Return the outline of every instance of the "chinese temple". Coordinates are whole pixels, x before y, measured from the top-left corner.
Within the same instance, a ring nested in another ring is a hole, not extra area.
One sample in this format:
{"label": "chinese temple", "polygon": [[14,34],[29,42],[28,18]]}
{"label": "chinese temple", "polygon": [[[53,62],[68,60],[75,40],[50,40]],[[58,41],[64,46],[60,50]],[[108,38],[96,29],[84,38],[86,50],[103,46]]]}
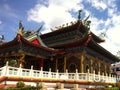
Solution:
{"label": "chinese temple", "polygon": [[54,29],[52,29],[52,32],[49,32],[45,34],[39,34],[39,32],[42,28],[42,26],[36,31],[30,31],[32,30],[25,31],[23,26],[21,22],[20,21],[18,32],[15,38],[11,41],[0,44],[0,67],[4,66],[7,61],[8,63],[9,61],[8,66],[16,67],[17,69],[21,64],[21,68],[31,69],[32,65],[34,70],[39,70],[43,67],[43,71],[49,71],[50,67],[52,72],[56,72],[58,71],[62,73],[66,73],[66,69],[68,73],[76,73],[76,68],[78,73],[93,73],[103,75],[110,75],[111,73],[111,64],[117,62],[119,62],[119,59],[114,55],[101,46],[99,44],[105,41],[103,38],[97,36],[92,32],[90,30],[90,22],[87,17],[85,20],[81,20],[80,15],[79,15],[77,21],[69,23],[71,24],[69,25],[68,23],[61,26],[57,27]]}

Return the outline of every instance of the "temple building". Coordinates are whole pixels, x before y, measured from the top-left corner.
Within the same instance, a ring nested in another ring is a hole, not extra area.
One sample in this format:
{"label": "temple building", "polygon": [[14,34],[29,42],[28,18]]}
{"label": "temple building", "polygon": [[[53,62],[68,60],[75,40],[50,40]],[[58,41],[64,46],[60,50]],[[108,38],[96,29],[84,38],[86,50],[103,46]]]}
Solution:
{"label": "temple building", "polygon": [[12,40],[8,42],[3,42],[4,37],[2,36],[0,40],[0,83],[0,88],[3,88],[7,86],[7,87],[15,85],[17,81],[24,81],[26,85],[38,85],[35,83],[44,83],[44,86],[48,88],[47,90],[50,90],[51,87],[55,89],[56,90],[56,88],[62,90],[65,88],[68,88],[72,90],[78,90],[78,88],[95,88],[97,84],[99,89],[100,88],[104,88],[106,84],[107,85],[111,85],[114,84],[118,81],[117,77],[112,77],[114,76],[110,74],[113,74],[112,70],[116,70],[116,68],[111,67],[111,64],[115,63],[120,61],[120,59],[107,50],[98,44],[105,42],[104,41],[103,37],[103,33],[100,37],[94,34],[90,29],[90,25],[91,21],[88,20],[89,16],[84,20],[81,19],[81,10],[79,13],[78,20],[70,22],[70,24],[67,23],[62,25],[63,26],[56,27],[49,32],[44,34],[40,34],[40,30],[41,30],[43,25],[41,25],[39,29],[35,31],[36,30],[24,30],[24,28],[21,22],[20,21],[18,31],[17,33],[13,40]]}
{"label": "temple building", "polygon": [[102,74],[105,74],[103,75],[110,74],[111,72],[111,63],[118,62],[119,60],[118,58],[105,49],[101,46],[98,44],[103,42],[105,41],[101,38],[97,36],[88,29],[90,29],[89,22],[90,21],[83,22],[80,20],[76,21],[78,22],[73,22],[72,25],[64,27],[62,27],[50,33],[44,34],[40,36],[43,41],[48,47],[53,48],[59,50],[64,50],[64,54],[57,56],[56,56],[55,60],[51,61],[57,66],[51,65],[51,68],[55,69],[54,67],[60,71],[61,72],[65,72],[66,68],[68,71],[69,72],[75,72],[76,68],[77,68],[79,72],[83,73],[87,73],[89,69],[90,73],[92,73],[94,72],[94,70],[97,75],[99,71],[101,75]]}
{"label": "temple building", "polygon": [[8,60],[10,66],[20,67],[19,66],[19,65],[23,65],[21,66],[28,69],[30,69],[32,65],[34,69],[39,70],[42,66],[43,70],[48,71],[50,67],[52,71],[55,72],[58,70],[60,72],[66,72],[66,69],[67,71],[72,73],[76,72],[76,68],[80,73],[86,73],[89,71],[90,73],[94,73],[94,71],[97,75],[99,72],[102,76],[102,74],[107,75],[111,73],[111,64],[120,60],[114,55],[105,49],[101,46],[99,44],[105,41],[105,40],[97,36],[92,32],[90,30],[90,21],[86,20],[81,20],[80,15],[78,19],[78,20],[74,22],[71,22],[70,26],[68,23],[59,27],[57,27],[50,32],[43,34],[39,35],[39,30],[41,30],[42,26],[36,31],[24,31],[24,27],[20,21],[18,32],[15,38],[11,41],[0,44],[0,66],[3,67]]}

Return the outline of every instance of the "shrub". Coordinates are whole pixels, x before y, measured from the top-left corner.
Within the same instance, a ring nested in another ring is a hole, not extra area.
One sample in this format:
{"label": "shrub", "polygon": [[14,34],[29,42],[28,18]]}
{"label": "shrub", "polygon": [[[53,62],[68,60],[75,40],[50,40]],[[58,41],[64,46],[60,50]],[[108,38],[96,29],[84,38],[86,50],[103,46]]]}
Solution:
{"label": "shrub", "polygon": [[17,81],[16,87],[19,88],[23,88],[25,86],[24,82],[20,81],[18,83]]}

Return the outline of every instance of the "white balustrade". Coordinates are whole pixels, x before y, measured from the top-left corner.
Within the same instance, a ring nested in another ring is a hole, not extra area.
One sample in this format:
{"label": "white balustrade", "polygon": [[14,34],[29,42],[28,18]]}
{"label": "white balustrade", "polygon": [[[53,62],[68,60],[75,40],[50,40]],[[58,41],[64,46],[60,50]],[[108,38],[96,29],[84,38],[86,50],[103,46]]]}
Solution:
{"label": "white balustrade", "polygon": [[78,79],[81,80],[87,80],[87,73],[78,73]]}
{"label": "white balustrade", "polygon": [[9,76],[13,75],[11,76],[16,76],[18,72],[18,68],[12,67],[8,67],[7,70],[7,74],[5,75]]}
{"label": "white balustrade", "polygon": [[43,71],[43,78],[49,78],[48,75],[49,77],[49,72],[45,71]]}
{"label": "white balustrade", "polygon": [[94,78],[94,75],[90,73],[89,73],[88,77],[89,77],[88,81],[92,82]]}
{"label": "white balustrade", "polygon": [[30,76],[30,70],[28,69],[21,69],[21,76],[27,76],[25,77]]}
{"label": "white balustrade", "polygon": [[65,74],[67,73],[58,73],[59,79],[63,79],[64,80],[68,79],[68,75]]}
{"label": "white balustrade", "polygon": [[32,77],[34,77],[39,78],[41,74],[40,75],[40,71],[36,70],[33,70],[33,74]]}
{"label": "white balustrade", "polygon": [[93,74],[89,73],[78,73],[76,69],[76,73],[68,73],[67,71],[64,73],[59,73],[57,69],[57,72],[51,72],[51,68],[49,71],[43,71],[42,67],[41,70],[33,70],[33,67],[30,68],[32,69],[24,69],[20,67],[19,68],[7,66],[3,66],[5,67],[0,68],[0,76],[14,76],[27,77],[42,78],[51,78],[55,79],[68,80],[66,79],[73,80],[77,80],[75,81],[79,80],[83,80],[81,81],[85,80],[91,82],[103,82],[107,83],[111,82],[115,83],[116,82],[116,78],[110,75],[108,77],[106,74],[106,76],[98,74],[98,75],[94,73]]}
{"label": "white balustrade", "polygon": [[0,70],[0,76],[2,76],[5,72],[4,73],[5,68],[4,70],[5,67],[1,67]]}
{"label": "white balustrade", "polygon": [[68,73],[68,79],[75,79],[75,73]]}
{"label": "white balustrade", "polygon": [[58,78],[57,75],[57,73],[53,72],[51,72],[51,78]]}

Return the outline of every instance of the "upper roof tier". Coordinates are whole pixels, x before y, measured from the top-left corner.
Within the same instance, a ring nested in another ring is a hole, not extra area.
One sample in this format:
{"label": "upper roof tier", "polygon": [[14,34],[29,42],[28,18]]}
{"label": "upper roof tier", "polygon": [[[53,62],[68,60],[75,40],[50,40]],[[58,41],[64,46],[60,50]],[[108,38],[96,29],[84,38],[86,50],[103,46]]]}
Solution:
{"label": "upper roof tier", "polygon": [[[92,35],[93,40],[98,43],[100,43],[104,41],[104,40],[97,36],[92,32],[88,29],[90,29],[90,26],[85,24],[82,20],[78,20],[77,22],[71,22],[71,25],[64,27],[61,26],[60,28],[53,30],[51,30],[53,31],[42,35],[41,34],[41,38],[44,39],[52,37],[57,35],[61,35],[62,34],[71,32],[77,30],[80,34],[81,32],[81,36],[83,36],[88,33],[91,33]],[[64,25],[63,24],[63,26],[64,26]],[[81,37],[80,36],[80,38],[81,38]]]}

